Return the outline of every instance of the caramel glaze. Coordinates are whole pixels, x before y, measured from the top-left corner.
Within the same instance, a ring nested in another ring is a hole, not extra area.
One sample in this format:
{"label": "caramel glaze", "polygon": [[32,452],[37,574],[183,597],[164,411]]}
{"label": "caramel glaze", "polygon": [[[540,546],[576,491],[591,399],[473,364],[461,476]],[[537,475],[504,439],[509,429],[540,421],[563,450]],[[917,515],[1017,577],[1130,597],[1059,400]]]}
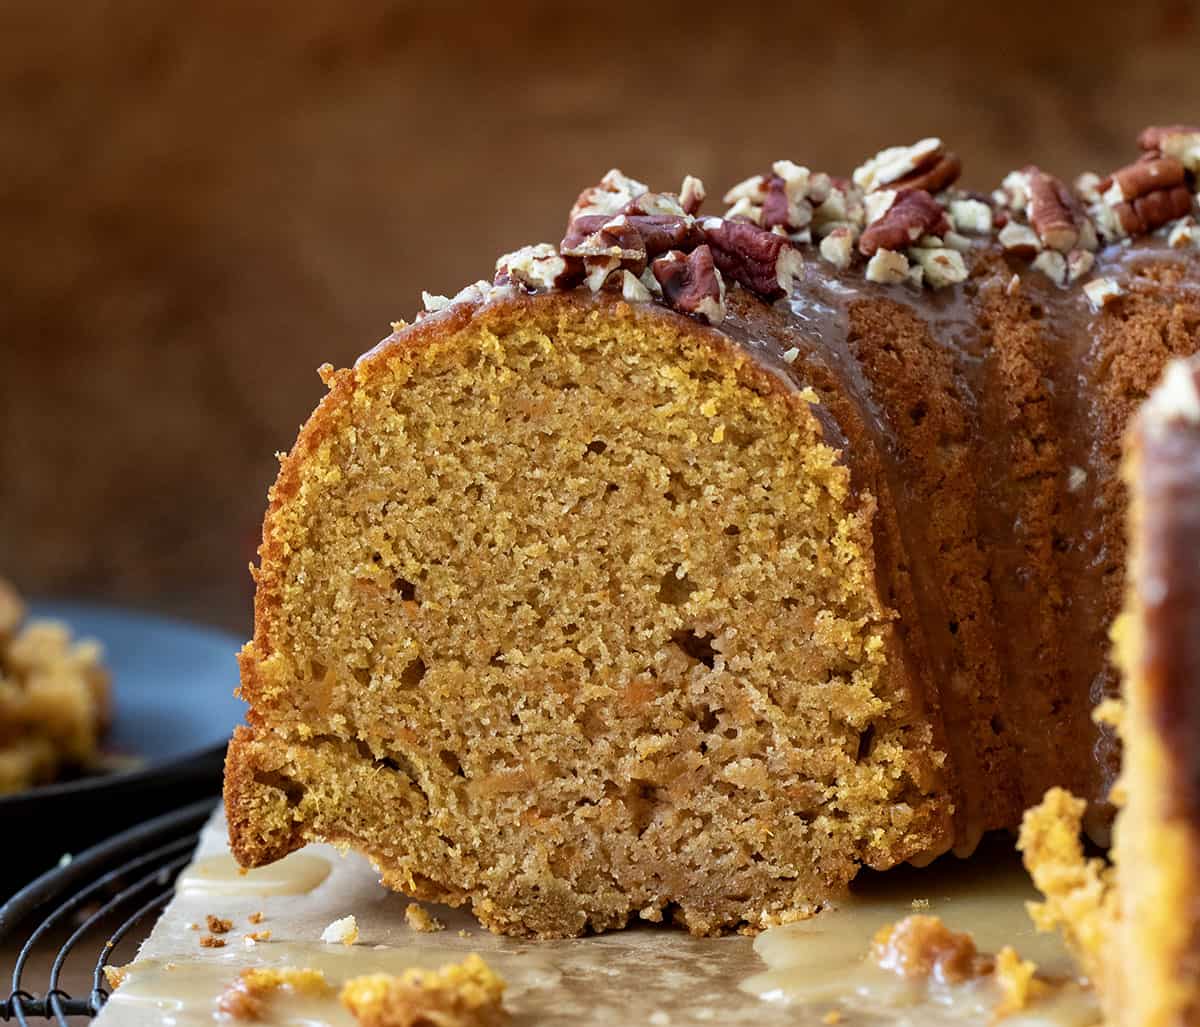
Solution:
{"label": "caramel glaze", "polygon": [[1095,313],[1078,285],[1062,289],[1026,265],[985,247],[973,255],[973,274],[963,285],[937,290],[867,284],[860,275],[811,261],[790,297],[768,307],[737,288],[729,295],[729,315],[719,328],[761,366],[797,388],[812,386],[829,443],[842,449],[856,487],[877,497],[876,556],[881,596],[898,613],[896,631],[904,668],[899,683],[935,726],[935,744],[944,744],[951,756],[947,783],[956,804],[953,836],[945,845],[968,854],[985,830],[1010,826],[1054,784],[1092,799],[1091,833],[1103,841],[1107,831],[1106,797],[1120,759],[1114,739],[1090,720],[1095,702],[1117,690],[1108,656],[1107,630],[1121,603],[1125,557],[1123,488],[1118,472],[1124,427],[1170,357],[1200,350],[1200,257],[1148,239],[1114,246],[1098,255],[1095,275],[1117,279],[1125,294]]}
{"label": "caramel glaze", "polygon": [[[1140,494],[1141,543],[1137,584],[1144,623],[1141,641],[1140,676],[1155,728],[1171,756],[1167,765],[1174,779],[1163,795],[1168,816],[1190,825],[1200,821],[1200,757],[1195,740],[1200,736],[1200,704],[1195,700],[1200,682],[1200,425],[1181,419],[1169,419],[1153,430],[1140,425],[1136,439],[1138,458],[1135,465]],[[1194,370],[1194,380],[1200,390],[1200,370]]]}

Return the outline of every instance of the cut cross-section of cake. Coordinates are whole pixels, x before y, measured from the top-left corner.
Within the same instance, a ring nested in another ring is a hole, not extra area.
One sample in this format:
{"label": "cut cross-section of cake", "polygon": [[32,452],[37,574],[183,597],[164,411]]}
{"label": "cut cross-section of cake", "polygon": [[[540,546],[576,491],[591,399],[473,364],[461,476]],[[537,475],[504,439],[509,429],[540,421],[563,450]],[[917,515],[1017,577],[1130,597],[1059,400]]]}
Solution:
{"label": "cut cross-section of cake", "polygon": [[[763,927],[806,915],[841,891],[859,869],[971,850],[985,829],[1008,827],[1053,783],[1099,800],[1112,777],[1113,750],[1091,724],[1091,707],[1111,687],[1104,632],[1121,599],[1123,501],[1117,470],[1125,419],[1169,356],[1200,350],[1200,250],[1169,242],[1192,222],[1176,206],[1098,191],[1082,197],[1034,167],[1013,174],[993,198],[957,190],[958,160],[927,140],[884,152],[844,180],[782,161],[729,191],[726,217],[700,217],[704,186],[689,177],[677,194],[657,193],[615,171],[579,197],[561,245],[529,247],[500,259],[495,279],[427,302],[428,312],[344,370],[323,373],[329,392],[302,430],[272,490],[256,578],[255,634],[240,659],[249,726],[234,736],[227,763],[226,800],[234,853],[245,866],[266,863],[313,839],[347,843],[369,854],[388,885],[418,897],[469,905],[492,929],[554,937],[671,917],[699,933]],[[1181,188],[1195,190],[1194,169],[1181,166]]]}
{"label": "cut cross-section of cake", "polygon": [[1113,1023],[1123,1027],[1190,1027],[1200,1021],[1200,593],[1200,359],[1171,363],[1160,385],[1138,415],[1131,437],[1126,471],[1132,500],[1132,560],[1127,613],[1117,634],[1125,677],[1122,728],[1126,756],[1121,778],[1125,804],[1117,819],[1114,851],[1118,889],[1117,923],[1113,933],[1110,966],[1104,982]]}

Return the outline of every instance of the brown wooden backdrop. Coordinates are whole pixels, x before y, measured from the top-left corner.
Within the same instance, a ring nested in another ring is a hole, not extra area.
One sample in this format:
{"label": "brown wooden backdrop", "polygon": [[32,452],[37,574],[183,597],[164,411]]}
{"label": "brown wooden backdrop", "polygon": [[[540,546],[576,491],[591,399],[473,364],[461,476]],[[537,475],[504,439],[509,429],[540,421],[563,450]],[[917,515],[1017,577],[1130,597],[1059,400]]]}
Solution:
{"label": "brown wooden backdrop", "polygon": [[1030,157],[1063,174],[1110,167],[1132,154],[1132,137],[1146,122],[1200,118],[1200,13],[1193,2],[938,4],[627,3],[461,4],[129,0],[104,3],[15,0],[0,5],[0,570],[34,593],[89,595],[164,609],[247,630],[247,568],[275,459],[322,390],[313,371],[324,359],[343,365],[417,307],[421,288],[444,293],[488,272],[495,253],[531,240],[556,239],[572,196],[613,164],[665,188],[696,172],[716,191],[783,155],[827,170],[847,170],[879,146],[939,133],[966,157],[966,181],[985,187]]}

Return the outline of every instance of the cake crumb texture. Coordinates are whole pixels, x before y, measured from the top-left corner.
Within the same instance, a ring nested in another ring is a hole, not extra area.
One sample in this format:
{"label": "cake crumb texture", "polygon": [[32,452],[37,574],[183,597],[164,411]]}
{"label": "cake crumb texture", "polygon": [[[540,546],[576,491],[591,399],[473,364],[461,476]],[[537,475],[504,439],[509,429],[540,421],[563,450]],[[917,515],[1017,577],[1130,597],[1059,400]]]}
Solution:
{"label": "cake crumb texture", "polygon": [[430,319],[330,380],[331,390],[283,464],[265,527],[254,639],[242,653],[242,693],[252,708],[227,757],[226,792],[233,852],[245,866],[262,865],[316,838],[359,847],[379,866],[384,883],[419,899],[465,904],[492,930],[549,937],[622,927],[631,917],[676,920],[700,935],[805,917],[842,890],[861,864],[882,867],[950,846],[951,797],[934,698],[916,691],[875,562],[875,472],[865,462],[858,483],[813,408],[819,394],[791,389],[724,337],[678,315],[640,311],[607,297],[544,296]]}
{"label": "cake crumb texture", "polygon": [[1086,802],[1059,788],[1049,790],[1041,803],[1026,812],[1019,832],[1018,847],[1035,886],[1045,896],[1042,902],[1028,904],[1029,913],[1039,931],[1060,931],[1066,944],[1088,977],[1095,981],[1103,976],[1108,943],[1115,915],[1115,897],[1113,871],[1102,858],[1086,858],[1081,839]]}
{"label": "cake crumb texture", "polygon": [[412,930],[424,933],[434,933],[445,929],[445,925],[430,913],[425,907],[418,903],[409,903],[405,910],[405,918],[408,925]]}
{"label": "cake crumb texture", "polygon": [[377,974],[351,978],[343,987],[340,994],[341,1001],[363,1027],[494,1027],[508,1023],[510,1019],[502,1004],[505,983],[477,954],[470,954],[462,963],[445,965],[436,971],[409,969],[399,975]]}

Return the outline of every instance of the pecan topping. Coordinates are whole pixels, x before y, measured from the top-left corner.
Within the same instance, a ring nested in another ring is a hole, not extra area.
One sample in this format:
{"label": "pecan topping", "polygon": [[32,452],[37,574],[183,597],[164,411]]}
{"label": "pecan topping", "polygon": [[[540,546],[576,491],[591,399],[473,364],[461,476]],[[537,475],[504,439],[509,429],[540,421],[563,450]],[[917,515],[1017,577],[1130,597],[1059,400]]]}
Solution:
{"label": "pecan topping", "polygon": [[864,230],[859,241],[859,251],[870,258],[880,249],[900,251],[913,244],[924,235],[939,236],[952,229],[942,207],[925,190],[906,190],[899,193],[886,212]]}
{"label": "pecan topping", "polygon": [[803,261],[798,250],[784,237],[747,222],[707,217],[699,224],[717,265],[721,271],[764,299],[773,300],[790,293],[794,280],[800,272]]}
{"label": "pecan topping", "polygon": [[896,183],[917,172],[923,171],[937,164],[944,155],[941,140],[932,136],[909,146],[898,146],[884,149],[855,170],[853,174],[853,183],[868,192]]}
{"label": "pecan topping", "polygon": [[1184,183],[1186,175],[1184,166],[1176,158],[1151,156],[1137,161],[1112,173],[1109,182],[1105,184],[1104,199],[1113,204],[1135,199],[1157,190],[1170,189]]}
{"label": "pecan topping", "polygon": [[951,186],[960,177],[962,166],[960,158],[952,153],[939,154],[925,167],[915,170],[909,174],[888,184],[890,188],[900,189],[904,188],[921,189],[933,194],[937,193]]}
{"label": "pecan topping", "polygon": [[1200,137],[1200,126],[1178,124],[1166,126],[1149,126],[1139,134],[1137,142],[1140,149],[1147,152],[1168,152],[1172,142],[1180,137]]}
{"label": "pecan topping", "polygon": [[648,186],[623,174],[619,169],[612,169],[603,176],[600,183],[581,192],[569,215],[569,221],[581,214],[602,214],[613,215],[619,212],[632,200],[648,192]]}
{"label": "pecan topping", "polygon": [[1058,179],[1033,166],[1027,169],[1028,206],[1027,210],[1029,221],[1044,246],[1051,250],[1065,253],[1071,250],[1079,240],[1075,201],[1065,185]]}
{"label": "pecan topping", "polygon": [[1138,235],[1150,232],[1176,219],[1187,215],[1192,212],[1193,198],[1186,186],[1180,185],[1167,189],[1160,189],[1126,202],[1118,204],[1113,208],[1122,230],[1129,235]]}
{"label": "pecan topping", "polygon": [[725,314],[724,298],[725,294],[724,282],[714,263],[713,254],[708,245],[699,245],[689,255],[675,249],[655,260],[649,267],[661,287],[664,300],[674,309],[715,325],[724,320]]}
{"label": "pecan topping", "polygon": [[696,215],[706,196],[706,191],[702,180],[691,175],[686,175],[681,185],[679,195],[679,201],[685,213],[689,215]]}
{"label": "pecan topping", "polygon": [[565,257],[589,259],[594,258],[615,258],[621,267],[640,273],[648,260],[671,249],[690,248],[698,243],[701,237],[692,218],[684,214],[636,214],[622,213],[612,217],[601,215],[581,215],[572,220],[559,249]]}
{"label": "pecan topping", "polygon": [[496,264],[495,285],[519,284],[532,291],[572,288],[580,282],[583,276],[582,262],[577,259],[561,256],[553,245],[544,243],[526,247],[500,257]]}

